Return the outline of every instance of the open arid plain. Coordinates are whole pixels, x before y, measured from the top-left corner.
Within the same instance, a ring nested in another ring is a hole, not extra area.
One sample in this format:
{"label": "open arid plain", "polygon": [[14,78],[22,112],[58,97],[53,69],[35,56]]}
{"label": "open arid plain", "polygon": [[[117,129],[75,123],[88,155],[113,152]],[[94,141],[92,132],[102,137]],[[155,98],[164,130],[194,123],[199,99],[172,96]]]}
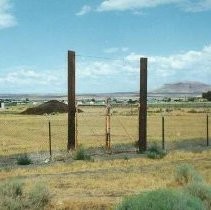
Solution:
{"label": "open arid plain", "polygon": [[[139,154],[136,146],[136,142],[138,138],[138,109],[136,106],[116,107],[112,107],[111,120],[111,149],[105,149],[105,107],[93,107],[87,106],[81,107],[82,112],[77,114],[77,136],[78,150],[66,153],[67,139],[67,114],[39,115],[20,115],[19,113],[27,107],[20,105],[0,113],[0,128],[1,132],[0,145],[0,179],[2,183],[10,181],[17,181],[22,183],[26,193],[36,184],[44,185],[48,191],[48,202],[43,209],[112,209],[116,207],[125,196],[160,188],[176,188],[180,187],[174,180],[174,175],[175,169],[179,164],[187,163],[193,165],[205,179],[207,183],[211,184],[211,168],[210,164],[211,158],[211,153],[210,146],[206,145],[207,141],[206,136],[207,132],[206,122],[207,116],[210,112],[209,107],[205,109],[201,107],[178,107],[168,106],[168,108],[156,107],[148,107],[148,147],[155,144],[161,147],[162,134],[161,119],[164,115],[165,123],[165,148],[167,155],[161,159],[151,159],[145,154]],[[17,163],[19,158],[25,154],[32,163],[28,165],[21,165]],[[49,120],[51,124],[52,157],[50,157],[49,150]],[[76,158],[78,152],[85,153],[88,158],[82,158],[83,160]]]}

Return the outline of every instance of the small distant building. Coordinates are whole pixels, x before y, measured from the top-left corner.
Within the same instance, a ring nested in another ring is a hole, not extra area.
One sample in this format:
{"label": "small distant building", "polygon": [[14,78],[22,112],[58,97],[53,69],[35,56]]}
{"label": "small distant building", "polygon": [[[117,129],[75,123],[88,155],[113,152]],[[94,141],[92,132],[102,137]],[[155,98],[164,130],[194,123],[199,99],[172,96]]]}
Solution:
{"label": "small distant building", "polygon": [[5,108],[5,103],[4,102],[0,102],[0,110],[4,110]]}
{"label": "small distant building", "polygon": [[89,105],[95,105],[95,101],[91,101],[90,100]]}
{"label": "small distant building", "polygon": [[83,105],[83,101],[77,101],[77,105]]}

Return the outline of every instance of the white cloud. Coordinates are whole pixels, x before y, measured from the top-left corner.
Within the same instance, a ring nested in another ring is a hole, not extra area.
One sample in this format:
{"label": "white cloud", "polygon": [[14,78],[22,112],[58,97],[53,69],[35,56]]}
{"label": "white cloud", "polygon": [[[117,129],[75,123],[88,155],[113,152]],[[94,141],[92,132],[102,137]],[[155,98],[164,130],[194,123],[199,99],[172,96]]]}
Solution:
{"label": "white cloud", "polygon": [[182,0],[155,0],[151,1],[147,0],[106,0],[102,2],[98,8],[98,11],[110,11],[115,10],[124,11],[130,9],[141,9],[145,8],[154,7],[164,4],[169,4],[179,2]]}
{"label": "white cloud", "polygon": [[58,75],[54,74],[51,72],[40,73],[40,72],[32,70],[24,69],[20,69],[22,70],[11,71],[5,74],[0,76],[0,82],[2,86],[4,84],[9,85],[13,85],[17,86],[22,85],[49,85],[49,83],[53,82],[54,84],[58,84],[59,82]]}
{"label": "white cloud", "polygon": [[161,77],[165,75],[172,75],[176,73],[187,74],[191,77],[192,72],[199,75],[206,74],[211,74],[211,45],[209,45],[198,51],[190,50],[186,52],[167,56],[155,56],[145,55],[134,53],[128,54],[125,58],[121,59],[110,58],[112,59],[110,60],[97,59],[92,61],[88,60],[80,61],[78,65],[78,73],[79,77],[95,77],[105,75],[119,75],[123,73],[139,72],[139,61],[141,57],[148,57],[149,70],[152,74],[157,73],[155,74],[161,73],[160,76]]}
{"label": "white cloud", "polygon": [[138,74],[138,68],[134,67],[131,63],[125,62],[124,59],[111,60],[107,59],[96,59],[91,61],[89,56],[88,60],[78,61],[78,65],[76,67],[77,71],[76,72],[77,88],[81,93],[88,92],[98,93],[101,92],[115,92],[128,90],[132,91],[138,89],[138,78],[136,74]]}
{"label": "white cloud", "polygon": [[[112,60],[95,59],[92,62],[90,59],[81,61],[78,62],[77,71],[77,78],[85,83],[90,80],[91,81],[98,81],[99,83],[103,81],[108,81],[116,86],[122,86],[122,91],[130,89],[131,90],[137,90],[139,82],[140,57],[148,57],[149,89],[154,89],[165,83],[180,81],[196,81],[196,80],[207,83],[211,84],[211,44],[197,51],[195,50],[190,50],[186,52],[166,56],[152,55],[143,55],[135,53],[131,53],[122,59]],[[102,84],[102,87],[96,87],[97,90],[104,87],[105,88]]]}
{"label": "white cloud", "polygon": [[190,12],[199,12],[206,11],[211,9],[211,0],[202,0],[192,1],[188,0],[190,1],[184,1],[184,2],[181,6],[185,11]]}
{"label": "white cloud", "polygon": [[78,16],[82,16],[92,11],[92,8],[88,5],[84,5],[78,13],[75,14]]}
{"label": "white cloud", "polygon": [[[81,92],[95,92],[128,91],[139,90],[139,81],[140,57],[148,57],[148,72],[149,90],[155,89],[165,83],[183,81],[199,81],[211,84],[211,45],[207,45],[200,50],[189,50],[185,52],[165,56],[155,55],[144,55],[136,53],[127,53],[127,55],[121,59],[115,59],[114,57],[110,59],[105,59],[93,57],[77,57],[76,68],[76,79],[77,89]],[[14,92],[17,90],[31,92],[53,92],[66,92],[67,86],[67,73],[65,69],[46,71],[35,70],[33,68],[21,67],[23,68],[16,69],[7,73],[0,73],[0,90],[7,90],[9,88]]]}
{"label": "white cloud", "polygon": [[162,65],[164,70],[181,71],[186,71],[190,73],[193,72],[197,72],[199,75],[204,72],[205,73],[209,73],[207,72],[211,70],[211,45],[206,47],[205,47],[200,51],[195,51],[191,50],[185,53],[180,54],[172,55],[165,57],[159,56],[151,57],[151,60],[152,64],[158,65],[160,62]]}
{"label": "white cloud", "polygon": [[162,84],[170,81],[193,80],[197,80],[211,84],[211,44],[198,51],[191,50],[186,52],[173,55],[165,56],[145,56],[132,53],[127,56],[125,59],[132,63],[133,61],[138,60],[142,57],[148,57],[149,63],[149,72],[150,76],[149,79],[152,83],[154,82],[153,86],[157,84]]}
{"label": "white cloud", "polygon": [[11,27],[16,25],[17,23],[16,18],[12,15],[10,9],[11,11],[11,4],[10,0],[0,0],[0,29],[5,28]]}
{"label": "white cloud", "polygon": [[122,52],[126,52],[130,49],[127,47],[122,47],[121,50]]}
{"label": "white cloud", "polygon": [[[174,54],[176,55],[162,56],[148,56],[149,58],[149,62],[153,65],[160,69],[164,69],[168,71],[173,70],[189,70],[187,71],[197,70],[198,72],[198,67],[200,67],[200,72],[206,69],[207,70],[211,70],[211,45],[209,45],[204,47],[201,51],[197,51],[191,50],[184,53]],[[141,57],[144,57],[144,55],[134,54],[136,53],[130,53],[126,58],[126,60],[131,61],[137,60]]]}
{"label": "white cloud", "polygon": [[110,48],[104,49],[104,53],[108,53],[108,54],[120,52],[126,52],[130,49],[126,47],[119,48],[117,47],[112,47]]}
{"label": "white cloud", "polygon": [[106,11],[118,11],[135,10],[135,14],[138,14],[139,10],[145,9],[146,8],[150,8],[157,7],[162,5],[166,5],[173,4],[178,7],[187,12],[198,12],[202,11],[209,10],[211,9],[211,0],[194,0],[196,1],[189,0],[150,0],[152,1],[146,0],[105,0],[98,6],[97,11],[101,12]]}
{"label": "white cloud", "polygon": [[64,93],[66,90],[67,85],[67,81],[66,77],[67,73],[64,69],[60,69],[48,70],[43,71],[39,69],[26,67],[27,66],[22,66],[24,67],[16,67],[12,69],[14,70],[8,70],[5,72],[0,72],[0,87],[1,93]]}
{"label": "white cloud", "polygon": [[78,64],[77,76],[80,78],[98,78],[102,76],[111,76],[118,75],[121,65],[119,61],[113,61],[100,60],[96,61],[92,61],[88,62],[85,61]]}
{"label": "white cloud", "polygon": [[119,51],[119,48],[115,47],[111,47],[113,48],[108,48],[103,51],[106,53],[115,53]]}

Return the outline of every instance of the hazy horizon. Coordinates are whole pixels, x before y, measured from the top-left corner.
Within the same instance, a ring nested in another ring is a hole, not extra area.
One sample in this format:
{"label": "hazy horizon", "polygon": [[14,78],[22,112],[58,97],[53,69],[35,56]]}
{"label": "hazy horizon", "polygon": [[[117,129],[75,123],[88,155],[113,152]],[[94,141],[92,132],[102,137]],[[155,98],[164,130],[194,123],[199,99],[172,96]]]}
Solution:
{"label": "hazy horizon", "polygon": [[[67,92],[65,93],[66,92],[61,93],[57,92],[43,92],[39,93],[33,92],[26,92],[12,93],[4,93],[0,92],[0,95],[31,95],[46,96],[44,95],[54,96],[58,95],[59,96],[67,96]],[[97,94],[95,95],[102,94],[113,94],[124,93],[128,94],[130,93],[134,94],[139,93],[139,90],[134,90],[132,91],[125,91],[101,92],[77,92],[76,90],[76,95],[92,95]],[[162,85],[157,89],[152,90],[148,90],[148,93],[156,93],[157,90],[165,86],[166,85],[173,85],[181,83],[186,84],[193,83],[197,84],[210,85],[211,87],[211,84],[208,84],[197,81],[178,81],[174,83],[167,83]],[[177,93],[176,91],[175,93]]]}
{"label": "hazy horizon", "polygon": [[211,28],[208,20],[211,19],[211,5],[204,0],[191,1],[187,0],[175,1],[158,1],[122,0],[120,4],[113,0],[74,1],[70,0],[45,0],[30,1],[26,0],[5,0],[0,2],[0,33],[1,37],[0,60],[0,92],[13,93],[33,92],[38,93],[64,93],[67,89],[67,51],[72,50],[76,52],[76,89],[79,93],[102,92],[130,92],[139,89],[139,79],[140,57],[148,57],[148,90],[155,90],[163,84],[184,80],[192,81],[197,79],[202,82],[211,84]]}

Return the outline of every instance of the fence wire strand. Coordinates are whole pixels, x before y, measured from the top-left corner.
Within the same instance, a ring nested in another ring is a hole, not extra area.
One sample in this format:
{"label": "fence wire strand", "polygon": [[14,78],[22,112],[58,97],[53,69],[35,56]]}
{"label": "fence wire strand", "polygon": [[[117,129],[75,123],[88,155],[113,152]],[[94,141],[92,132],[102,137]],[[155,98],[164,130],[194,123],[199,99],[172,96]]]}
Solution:
{"label": "fence wire strand", "polygon": [[[0,155],[16,154],[28,152],[35,152],[48,151],[48,141],[49,137],[48,130],[48,119],[42,116],[15,116],[1,117],[0,120],[0,128],[1,132],[0,145]],[[175,115],[168,113],[168,115],[164,115],[165,121],[165,143],[167,149],[190,149],[195,146],[206,146],[207,142],[207,113],[198,113],[194,114],[186,113],[179,115]],[[87,147],[92,147],[105,146],[105,107],[97,108],[89,107],[87,108],[81,108],[85,111],[77,114],[78,126],[77,125],[78,144],[81,144]],[[113,108],[113,112],[111,116],[111,145],[113,146],[123,144],[134,144],[134,142],[138,140],[137,136],[138,130],[138,114],[130,112],[130,108],[126,109],[120,108]],[[67,140],[67,131],[68,127],[66,114],[60,115],[50,116],[52,137],[52,151],[62,150],[66,150]],[[147,128],[148,146],[155,142],[160,145],[162,139],[161,114],[153,114],[149,113]],[[211,125],[209,126],[208,135],[210,134]],[[209,118],[209,125],[210,123],[210,116]]]}

